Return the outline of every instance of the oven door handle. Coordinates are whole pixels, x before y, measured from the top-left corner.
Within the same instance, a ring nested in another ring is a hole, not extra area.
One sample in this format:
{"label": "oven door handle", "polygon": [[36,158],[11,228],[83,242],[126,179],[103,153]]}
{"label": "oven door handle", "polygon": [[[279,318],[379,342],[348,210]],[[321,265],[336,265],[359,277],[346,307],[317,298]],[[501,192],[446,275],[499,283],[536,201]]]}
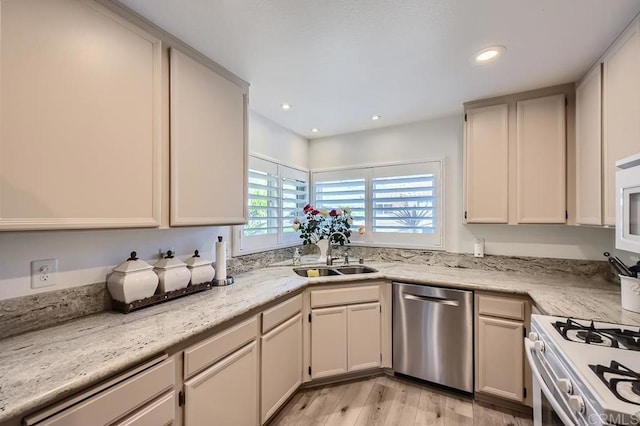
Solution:
{"label": "oven door handle", "polygon": [[[524,339],[525,350],[534,380],[538,382],[540,388],[546,397],[546,398],[558,416],[565,425],[570,426],[575,425],[575,423],[567,414],[563,409],[559,402],[555,399],[551,390],[547,385],[538,369],[545,367],[535,362],[534,347],[534,343],[528,338]],[[557,393],[561,392],[556,388]],[[557,386],[553,383],[554,388]],[[550,380],[553,380],[552,376]]]}

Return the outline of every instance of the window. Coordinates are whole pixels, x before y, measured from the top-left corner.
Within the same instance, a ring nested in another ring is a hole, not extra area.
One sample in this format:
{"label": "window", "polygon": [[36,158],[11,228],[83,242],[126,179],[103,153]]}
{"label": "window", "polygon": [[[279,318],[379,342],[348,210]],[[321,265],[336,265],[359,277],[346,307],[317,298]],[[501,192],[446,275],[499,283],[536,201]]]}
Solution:
{"label": "window", "polygon": [[314,205],[318,208],[339,208],[347,206],[352,209],[355,227],[365,225],[365,235],[360,238],[354,231],[352,242],[362,241],[382,245],[399,245],[413,247],[443,248],[442,229],[441,219],[442,215],[441,174],[442,160],[417,163],[357,168],[313,173],[314,191]]}
{"label": "window", "polygon": [[271,248],[282,247],[299,243],[299,234],[294,231],[292,227],[294,218],[303,216],[302,209],[308,202],[308,172],[303,171],[289,167],[270,161],[250,156],[249,161],[248,214],[248,221],[246,225],[235,228],[234,254],[245,254]]}

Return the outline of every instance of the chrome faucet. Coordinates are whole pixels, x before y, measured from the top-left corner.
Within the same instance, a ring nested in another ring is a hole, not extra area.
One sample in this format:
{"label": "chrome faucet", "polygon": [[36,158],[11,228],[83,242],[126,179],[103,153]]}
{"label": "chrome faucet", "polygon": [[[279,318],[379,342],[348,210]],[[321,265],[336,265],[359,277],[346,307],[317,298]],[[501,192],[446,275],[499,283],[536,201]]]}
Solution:
{"label": "chrome faucet", "polygon": [[337,234],[342,236],[345,243],[348,242],[348,239],[342,232],[336,231],[329,235],[328,240],[329,241],[327,251],[327,259],[326,264],[330,267],[333,263],[334,258],[332,256],[332,242],[331,240],[333,236]]}

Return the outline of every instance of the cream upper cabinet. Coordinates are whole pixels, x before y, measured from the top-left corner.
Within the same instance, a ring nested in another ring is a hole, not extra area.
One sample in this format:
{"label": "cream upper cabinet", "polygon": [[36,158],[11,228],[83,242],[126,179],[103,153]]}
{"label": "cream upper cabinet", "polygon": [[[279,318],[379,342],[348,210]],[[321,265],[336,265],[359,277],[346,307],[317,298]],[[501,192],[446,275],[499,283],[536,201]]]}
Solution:
{"label": "cream upper cabinet", "polygon": [[602,96],[602,70],[600,62],[587,75],[576,88],[576,223],[586,225],[602,225]]}
{"label": "cream upper cabinet", "polygon": [[566,150],[565,95],[555,95],[517,102],[517,205],[517,223],[566,223]]}
{"label": "cream upper cabinet", "polygon": [[603,126],[604,180],[603,184],[604,196],[604,225],[615,225],[615,162],[623,158],[640,152],[640,20],[636,19],[632,25],[624,32],[604,56],[603,81]]}
{"label": "cream upper cabinet", "polygon": [[160,185],[161,97],[161,41],[94,2],[74,0],[6,0],[1,3],[0,48],[1,56],[0,85],[0,230],[131,227],[157,227],[160,222]]}
{"label": "cream upper cabinet", "polygon": [[465,146],[465,218],[468,223],[508,223],[509,140],[508,127],[508,104],[502,104],[493,106],[469,109],[466,111]]}
{"label": "cream upper cabinet", "polygon": [[172,226],[241,224],[246,222],[247,165],[246,110],[247,103],[246,90],[220,75],[208,67],[175,49],[170,50],[171,140],[171,173],[170,222]]}

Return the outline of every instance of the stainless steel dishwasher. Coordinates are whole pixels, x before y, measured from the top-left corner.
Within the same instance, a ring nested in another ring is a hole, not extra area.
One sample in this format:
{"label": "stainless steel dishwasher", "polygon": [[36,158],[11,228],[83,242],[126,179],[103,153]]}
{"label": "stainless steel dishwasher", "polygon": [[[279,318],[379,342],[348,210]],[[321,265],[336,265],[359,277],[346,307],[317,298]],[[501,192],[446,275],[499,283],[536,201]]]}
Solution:
{"label": "stainless steel dishwasher", "polygon": [[468,291],[393,282],[393,368],[395,372],[470,393],[473,393],[473,293]]}

